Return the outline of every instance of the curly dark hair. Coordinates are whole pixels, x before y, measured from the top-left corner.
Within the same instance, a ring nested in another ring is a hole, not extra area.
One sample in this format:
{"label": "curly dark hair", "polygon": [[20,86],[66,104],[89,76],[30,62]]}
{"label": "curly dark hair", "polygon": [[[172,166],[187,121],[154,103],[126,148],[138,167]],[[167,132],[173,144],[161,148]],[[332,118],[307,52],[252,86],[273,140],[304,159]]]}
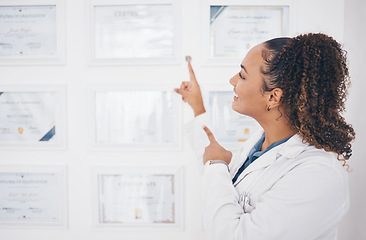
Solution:
{"label": "curly dark hair", "polygon": [[352,154],[351,142],[355,137],[355,132],[351,125],[347,124],[342,114],[345,109],[345,102],[347,94],[347,88],[350,84],[349,73],[347,65],[346,51],[342,49],[341,45],[331,37],[320,33],[310,33],[291,38],[278,38],[270,40],[264,43],[265,48],[262,53],[262,55],[266,63],[261,69],[263,76],[263,92],[270,91],[277,87],[283,90],[283,96],[281,101],[284,106],[285,115],[289,120],[293,127],[304,139],[308,143],[324,150],[334,152],[338,154],[338,160],[344,161],[344,166]]}

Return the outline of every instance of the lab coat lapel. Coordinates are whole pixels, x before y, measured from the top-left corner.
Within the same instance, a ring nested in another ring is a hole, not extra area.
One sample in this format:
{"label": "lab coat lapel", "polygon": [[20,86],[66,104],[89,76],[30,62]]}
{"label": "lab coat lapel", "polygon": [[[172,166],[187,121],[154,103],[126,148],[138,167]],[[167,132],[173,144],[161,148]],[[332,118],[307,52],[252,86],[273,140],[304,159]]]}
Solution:
{"label": "lab coat lapel", "polygon": [[250,173],[250,172],[254,171],[258,169],[264,168],[270,165],[277,159],[277,156],[278,150],[276,150],[282,146],[279,146],[272,149],[265,153],[257,159],[252,163],[245,169],[240,177]]}
{"label": "lab coat lapel", "polygon": [[263,129],[261,129],[259,130],[253,134],[253,136],[244,143],[245,145],[244,149],[239,154],[239,161],[235,162],[231,162],[232,165],[228,166],[230,167],[230,171],[232,175],[232,177],[234,177],[239,168],[243,165],[246,160],[248,156],[250,151],[254,146],[260,139],[262,136],[264,132]]}

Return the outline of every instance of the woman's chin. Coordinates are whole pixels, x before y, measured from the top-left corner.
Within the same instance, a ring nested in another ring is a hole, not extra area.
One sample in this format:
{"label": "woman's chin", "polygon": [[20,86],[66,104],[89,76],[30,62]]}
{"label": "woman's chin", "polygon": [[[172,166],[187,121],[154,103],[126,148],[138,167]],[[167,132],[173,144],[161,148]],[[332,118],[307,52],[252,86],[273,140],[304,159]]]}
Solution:
{"label": "woman's chin", "polygon": [[235,103],[236,102],[233,102],[232,107],[233,110],[238,113],[242,114],[237,107]]}
{"label": "woman's chin", "polygon": [[236,106],[235,102],[233,102],[232,107],[233,111],[237,112],[238,113],[243,115],[247,115],[245,111],[242,110],[244,109],[239,109],[237,105]]}

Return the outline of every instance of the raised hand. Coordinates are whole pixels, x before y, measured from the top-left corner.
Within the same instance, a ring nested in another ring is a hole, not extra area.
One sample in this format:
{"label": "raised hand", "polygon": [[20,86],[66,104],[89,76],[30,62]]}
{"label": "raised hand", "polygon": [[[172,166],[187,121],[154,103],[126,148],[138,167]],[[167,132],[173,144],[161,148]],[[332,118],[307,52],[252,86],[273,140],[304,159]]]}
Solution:
{"label": "raised hand", "polygon": [[183,101],[188,103],[192,108],[194,112],[195,116],[197,116],[205,112],[206,112],[203,102],[201,91],[193,70],[190,61],[188,61],[188,66],[190,77],[190,81],[183,81],[181,84],[180,88],[175,88],[174,91],[181,95]]}
{"label": "raised hand", "polygon": [[203,128],[207,135],[210,142],[210,143],[205,149],[205,151],[203,157],[203,163],[205,164],[207,161],[212,160],[222,160],[226,162],[228,164],[231,162],[232,154],[230,151],[228,151],[221,146],[216,140],[213,134],[207,126],[204,126]]}

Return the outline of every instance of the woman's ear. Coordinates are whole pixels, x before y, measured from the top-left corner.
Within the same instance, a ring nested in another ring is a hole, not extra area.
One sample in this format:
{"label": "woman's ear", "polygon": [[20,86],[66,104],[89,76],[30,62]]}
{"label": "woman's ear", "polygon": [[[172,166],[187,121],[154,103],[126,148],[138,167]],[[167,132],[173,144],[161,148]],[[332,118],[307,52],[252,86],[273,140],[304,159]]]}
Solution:
{"label": "woman's ear", "polygon": [[283,95],[283,93],[282,89],[278,88],[274,88],[270,93],[267,105],[271,107],[269,108],[275,108],[281,105],[281,99]]}

